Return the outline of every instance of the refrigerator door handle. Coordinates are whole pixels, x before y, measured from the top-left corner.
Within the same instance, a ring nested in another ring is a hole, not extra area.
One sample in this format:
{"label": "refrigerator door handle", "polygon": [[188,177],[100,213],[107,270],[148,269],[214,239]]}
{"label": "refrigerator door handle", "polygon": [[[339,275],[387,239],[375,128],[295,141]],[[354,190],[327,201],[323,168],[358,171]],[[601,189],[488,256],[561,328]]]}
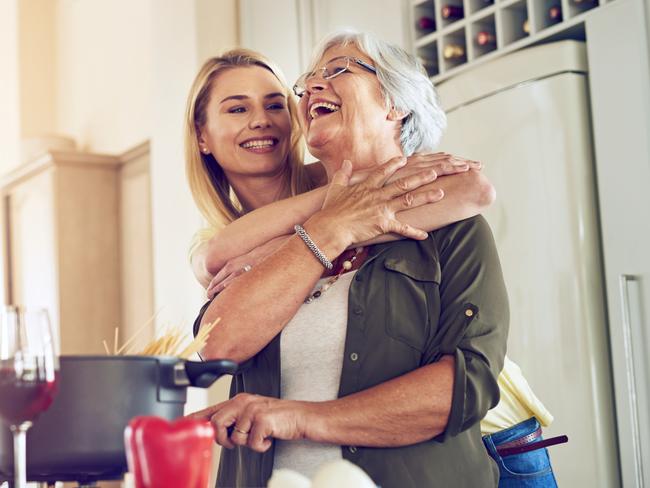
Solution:
{"label": "refrigerator door handle", "polygon": [[621,300],[621,306],[623,326],[623,335],[625,355],[625,367],[626,373],[628,398],[632,428],[632,439],[633,443],[636,486],[640,488],[644,487],[644,478],[641,448],[638,408],[638,400],[636,384],[637,377],[636,373],[634,351],[632,343],[633,332],[632,327],[632,314],[630,302],[629,283],[638,281],[638,276],[626,274],[621,274],[619,277],[619,288]]}

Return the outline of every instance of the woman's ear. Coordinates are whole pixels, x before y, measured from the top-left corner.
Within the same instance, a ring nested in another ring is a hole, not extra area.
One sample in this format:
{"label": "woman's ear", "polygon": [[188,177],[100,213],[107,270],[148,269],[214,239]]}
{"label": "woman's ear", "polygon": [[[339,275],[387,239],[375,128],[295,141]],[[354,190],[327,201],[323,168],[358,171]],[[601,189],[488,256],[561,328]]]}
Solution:
{"label": "woman's ear", "polygon": [[409,112],[406,112],[399,110],[393,106],[391,106],[391,108],[387,116],[387,119],[391,121],[401,121],[406,118],[409,114]]}
{"label": "woman's ear", "polygon": [[197,132],[197,140],[200,150],[203,154],[210,154],[210,150],[201,132]]}

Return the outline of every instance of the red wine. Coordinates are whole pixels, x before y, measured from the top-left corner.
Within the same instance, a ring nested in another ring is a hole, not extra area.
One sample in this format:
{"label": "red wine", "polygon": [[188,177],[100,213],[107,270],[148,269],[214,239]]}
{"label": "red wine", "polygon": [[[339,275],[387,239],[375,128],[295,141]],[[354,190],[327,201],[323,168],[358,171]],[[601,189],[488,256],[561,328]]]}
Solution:
{"label": "red wine", "polygon": [[562,21],[562,13],[561,6],[559,5],[555,5],[551,7],[550,7],[548,11],[548,15],[550,20],[554,22],[558,22]]}
{"label": "red wine", "polygon": [[416,24],[419,30],[435,30],[436,25],[435,23],[435,19],[425,16],[423,16],[418,19]]}
{"label": "red wine", "polygon": [[57,391],[58,381],[58,371],[55,375],[53,381],[37,378],[28,380],[17,378],[15,369],[0,369],[0,418],[9,425],[18,425],[27,421],[34,421],[38,415],[49,408]]}
{"label": "red wine", "polygon": [[463,17],[464,13],[462,6],[452,5],[444,5],[441,10],[442,18],[452,20],[459,19]]}
{"label": "red wine", "polygon": [[495,45],[496,43],[496,37],[493,33],[486,31],[482,31],[477,34],[476,38],[477,44],[482,46]]}

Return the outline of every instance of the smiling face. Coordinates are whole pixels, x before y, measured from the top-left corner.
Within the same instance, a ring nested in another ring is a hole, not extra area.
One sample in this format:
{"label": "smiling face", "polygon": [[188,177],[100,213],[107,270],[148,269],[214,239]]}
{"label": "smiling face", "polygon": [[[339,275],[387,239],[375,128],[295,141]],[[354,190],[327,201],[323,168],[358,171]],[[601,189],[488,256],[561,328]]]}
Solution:
{"label": "smiling face", "polygon": [[[299,119],[310,152],[322,161],[330,174],[338,168],[344,159],[350,159],[356,169],[378,163],[372,158],[386,152],[387,144],[394,147],[395,137],[399,132],[399,121],[394,118],[390,109],[386,107],[376,75],[351,61],[349,70],[329,80],[322,79],[322,70],[306,82],[306,91],[299,102]],[[339,45],[330,47],[314,67],[319,68],[337,57],[346,56],[360,59],[374,66],[373,61],[353,45],[343,46]]]}
{"label": "smiling face", "polygon": [[267,69],[257,66],[229,68],[218,74],[213,81],[206,113],[206,122],[199,132],[199,145],[202,151],[212,154],[230,181],[242,176],[253,176],[276,175],[285,170],[291,141],[291,120],[287,105],[286,90],[275,76]]}

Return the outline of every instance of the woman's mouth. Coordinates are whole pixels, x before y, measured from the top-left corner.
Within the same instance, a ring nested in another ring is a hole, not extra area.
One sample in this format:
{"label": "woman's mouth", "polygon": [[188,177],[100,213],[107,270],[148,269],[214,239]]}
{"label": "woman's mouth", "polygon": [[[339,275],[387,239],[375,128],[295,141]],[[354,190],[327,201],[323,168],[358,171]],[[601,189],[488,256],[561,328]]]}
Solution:
{"label": "woman's mouth", "polygon": [[268,137],[266,138],[262,138],[250,139],[240,144],[243,149],[256,153],[264,153],[272,151],[279,142],[278,138]]}
{"label": "woman's mouth", "polygon": [[330,102],[316,102],[311,105],[309,110],[310,120],[325,116],[339,111],[341,106]]}

